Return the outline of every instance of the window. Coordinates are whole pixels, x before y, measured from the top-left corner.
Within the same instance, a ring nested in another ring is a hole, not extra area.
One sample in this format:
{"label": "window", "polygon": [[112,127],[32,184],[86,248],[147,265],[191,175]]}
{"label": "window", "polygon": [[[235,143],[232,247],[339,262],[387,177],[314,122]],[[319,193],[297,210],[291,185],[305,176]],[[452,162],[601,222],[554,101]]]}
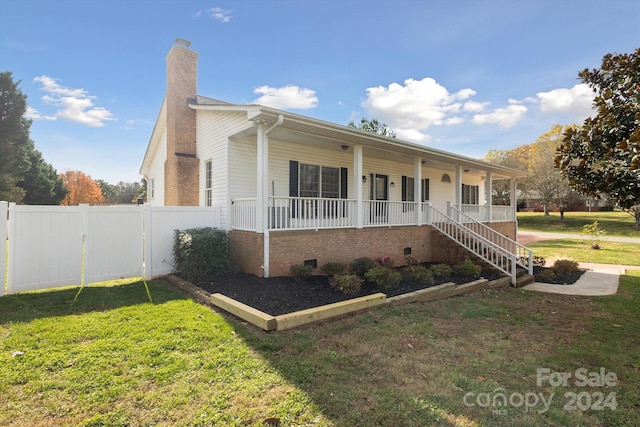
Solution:
{"label": "window", "polygon": [[205,164],[205,206],[212,206],[212,161],[206,161]]}
{"label": "window", "polygon": [[[331,167],[327,166],[304,164],[294,161],[290,161],[289,192],[290,197],[312,198],[347,199],[347,178],[348,172],[347,168]],[[296,203],[292,203],[292,217],[298,217],[300,207],[304,216],[317,215],[318,203],[314,202],[309,204]],[[339,211],[346,217],[346,204],[342,203],[338,204],[334,202],[324,201],[322,207],[325,216],[337,216]]]}
{"label": "window", "polygon": [[468,185],[462,184],[462,204],[468,204],[475,205],[479,204],[479,186],[475,185]]}
{"label": "window", "polygon": [[[415,179],[412,177],[402,176],[402,201],[408,201],[412,202],[415,201]],[[423,202],[429,200],[429,179],[422,179],[421,188],[421,201]]]}

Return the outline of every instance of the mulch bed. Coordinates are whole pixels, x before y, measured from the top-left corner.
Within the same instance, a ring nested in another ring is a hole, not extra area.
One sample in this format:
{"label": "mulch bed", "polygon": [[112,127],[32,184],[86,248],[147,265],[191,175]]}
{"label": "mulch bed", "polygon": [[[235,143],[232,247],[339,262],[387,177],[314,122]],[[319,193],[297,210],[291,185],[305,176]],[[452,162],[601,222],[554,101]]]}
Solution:
{"label": "mulch bed", "polygon": [[586,271],[585,269],[579,269],[571,274],[561,275],[556,274],[552,280],[539,280],[539,276],[544,270],[553,270],[548,267],[542,267],[534,266],[534,274],[537,282],[544,283],[560,285],[570,285],[575,283]]}
{"label": "mulch bed", "polygon": [[[260,278],[252,275],[238,273],[205,281],[196,285],[210,293],[219,293],[273,316],[280,315],[381,292],[390,297],[403,294],[430,287],[420,283],[404,281],[396,288],[382,289],[366,283],[362,287],[361,293],[354,295],[347,295],[330,287],[328,278],[324,276],[313,276],[301,285],[289,277]],[[432,286],[448,282],[463,284],[469,282],[473,279],[453,276],[442,280],[436,280]],[[483,270],[482,277],[493,280],[503,276],[494,272]]]}

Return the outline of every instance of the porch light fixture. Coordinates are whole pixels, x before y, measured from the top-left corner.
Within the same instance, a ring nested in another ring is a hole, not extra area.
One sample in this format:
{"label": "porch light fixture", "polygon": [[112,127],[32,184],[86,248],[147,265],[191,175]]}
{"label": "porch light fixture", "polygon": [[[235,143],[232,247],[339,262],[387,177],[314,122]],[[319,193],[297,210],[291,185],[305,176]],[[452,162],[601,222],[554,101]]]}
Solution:
{"label": "porch light fixture", "polygon": [[341,145],[341,149],[345,151],[348,150],[349,146],[347,145]]}
{"label": "porch light fixture", "polygon": [[367,182],[367,178],[366,175],[363,175],[362,178],[362,182],[365,183]]}
{"label": "porch light fixture", "polygon": [[391,188],[394,188],[395,187],[395,183],[393,182],[391,182],[390,185]]}
{"label": "porch light fixture", "polygon": [[464,172],[467,173],[469,172],[469,169],[464,169]]}

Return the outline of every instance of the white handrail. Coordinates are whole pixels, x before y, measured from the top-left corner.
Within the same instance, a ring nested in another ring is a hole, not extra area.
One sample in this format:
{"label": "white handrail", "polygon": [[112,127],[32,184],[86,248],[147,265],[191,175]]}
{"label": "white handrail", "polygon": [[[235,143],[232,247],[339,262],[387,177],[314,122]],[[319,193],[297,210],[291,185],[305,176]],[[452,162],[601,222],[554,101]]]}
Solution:
{"label": "white handrail", "polygon": [[431,207],[431,225],[460,245],[464,247],[472,252],[483,260],[506,274],[510,275],[512,284],[516,284],[516,255],[485,238],[463,224],[455,220],[451,217]]}
{"label": "white handrail", "polygon": [[531,276],[533,273],[533,251],[482,223],[476,220],[453,205],[451,207],[457,215],[458,221],[468,228],[484,238],[500,246],[516,256],[516,263],[526,269]]}

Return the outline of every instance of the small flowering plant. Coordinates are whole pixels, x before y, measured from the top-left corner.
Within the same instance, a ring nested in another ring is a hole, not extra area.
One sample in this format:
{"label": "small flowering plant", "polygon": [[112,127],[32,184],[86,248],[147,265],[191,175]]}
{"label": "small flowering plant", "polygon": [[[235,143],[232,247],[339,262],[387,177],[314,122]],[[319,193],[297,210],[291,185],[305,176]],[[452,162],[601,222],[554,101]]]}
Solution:
{"label": "small flowering plant", "polygon": [[384,267],[393,267],[393,263],[392,259],[388,256],[384,256],[379,259],[379,264]]}

